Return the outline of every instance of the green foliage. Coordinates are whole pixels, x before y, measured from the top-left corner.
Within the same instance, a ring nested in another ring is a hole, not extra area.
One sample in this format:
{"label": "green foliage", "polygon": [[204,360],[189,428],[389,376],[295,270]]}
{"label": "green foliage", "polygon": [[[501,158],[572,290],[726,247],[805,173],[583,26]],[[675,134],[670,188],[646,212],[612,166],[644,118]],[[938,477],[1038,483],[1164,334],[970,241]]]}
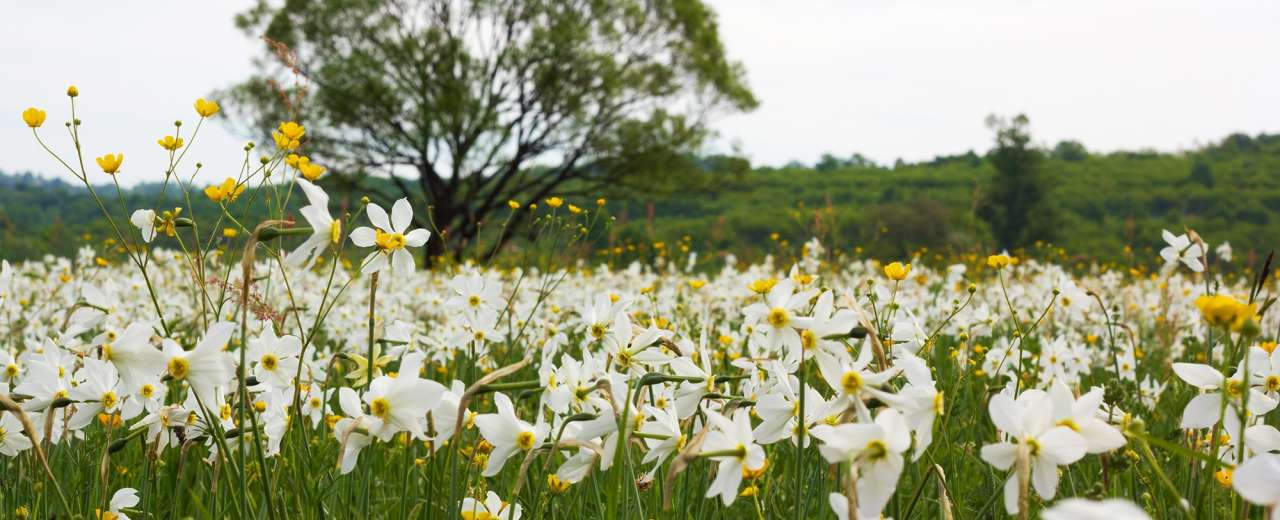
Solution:
{"label": "green foliage", "polygon": [[[683,243],[705,255],[730,252],[747,259],[757,259],[768,253],[797,252],[799,243],[816,236],[827,246],[886,259],[907,257],[923,246],[938,251],[989,253],[998,247],[991,230],[975,209],[984,199],[984,187],[996,177],[993,164],[973,152],[890,169],[868,166],[847,166],[823,172],[802,165],[751,169],[743,159],[716,155],[695,161],[702,167],[717,173],[712,184],[693,176],[678,193],[654,193],[639,185],[621,185],[569,200],[590,209],[596,196],[607,197],[609,213],[616,216],[610,238],[597,243],[598,248],[635,246],[641,252],[654,242]],[[1040,163],[1043,176],[1055,183],[1051,201],[1058,209],[1059,232],[1055,243],[1073,255],[1090,260],[1151,263],[1160,244],[1160,229],[1194,228],[1212,242],[1230,241],[1242,260],[1264,255],[1276,245],[1269,237],[1280,236],[1280,220],[1274,214],[1280,200],[1280,136],[1262,135],[1244,141],[1238,135],[1197,151],[1181,154],[1125,152],[1089,155],[1080,161],[1049,156]],[[98,247],[110,233],[87,194],[69,184],[32,177],[0,175],[0,258],[16,259],[73,254],[85,232],[96,238],[90,243]],[[341,176],[321,179],[338,209],[355,204],[368,187],[343,184]],[[126,193],[131,207],[164,207],[154,201],[155,186],[144,185]],[[198,211],[216,211],[205,199],[194,199]],[[1205,185],[1195,171],[1211,171],[1215,182]],[[385,179],[376,189],[395,189]],[[1125,255],[1125,245],[1134,248],[1134,255]]]}
{"label": "green foliage", "polygon": [[[614,194],[609,206],[618,217],[611,246],[635,245],[638,249],[653,241],[675,242],[688,235],[690,248],[705,253],[727,251],[751,260],[768,253],[797,252],[799,243],[818,236],[828,248],[859,251],[881,259],[903,258],[925,245],[933,250],[987,254],[1000,248],[990,225],[978,215],[996,171],[990,159],[971,153],[893,168],[847,167],[821,172],[798,163],[781,168],[758,168],[749,174],[724,178],[713,190],[662,196],[633,193],[623,199]],[[1249,264],[1277,246],[1270,237],[1280,236],[1280,220],[1274,216],[1280,200],[1280,136],[1263,134],[1254,138],[1233,136],[1217,144],[1186,153],[1115,152],[1068,159],[1051,154],[1040,161],[1040,175],[1055,186],[1047,202],[1056,208],[1056,238],[1035,231],[1026,237],[1031,241],[1051,239],[1076,259],[1149,264],[1157,261],[1161,229],[1193,228],[1214,244],[1229,240],[1240,260]],[[1211,186],[1188,181],[1196,164],[1204,164],[1218,181]],[[769,239],[776,231],[779,242]]]}

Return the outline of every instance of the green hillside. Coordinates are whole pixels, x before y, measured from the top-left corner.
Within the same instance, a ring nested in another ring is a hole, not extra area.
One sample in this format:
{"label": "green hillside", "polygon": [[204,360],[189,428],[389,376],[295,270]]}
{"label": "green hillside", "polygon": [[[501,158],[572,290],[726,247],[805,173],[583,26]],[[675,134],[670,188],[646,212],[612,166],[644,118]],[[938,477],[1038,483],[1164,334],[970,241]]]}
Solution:
{"label": "green hillside", "polygon": [[[988,224],[974,212],[987,196],[995,171],[988,158],[972,152],[921,163],[877,166],[857,155],[847,161],[828,156],[814,166],[795,164],[780,168],[758,167],[742,174],[723,174],[711,184],[670,194],[602,193],[617,220],[605,246],[620,248],[626,256],[650,254],[655,241],[672,250],[683,245],[700,252],[731,252],[750,259],[784,248],[796,252],[801,243],[816,235],[828,246],[851,252],[856,248],[878,258],[902,257],[924,246],[936,251],[985,252],[995,247]],[[1280,135],[1236,135],[1199,150],[1183,153],[1129,152],[1091,154],[1075,143],[1062,143],[1044,152],[1043,172],[1052,185],[1052,208],[1042,217],[1051,220],[1044,237],[1074,257],[1146,263],[1153,255],[1146,249],[1158,245],[1161,227],[1179,231],[1184,225],[1198,231],[1214,245],[1229,240],[1239,257],[1268,252],[1280,235]],[[0,175],[0,258],[14,260],[47,254],[70,255],[87,240],[98,246],[111,231],[82,187],[33,175]],[[158,186],[150,183],[128,191],[129,207],[169,207],[179,201],[156,202]],[[201,196],[194,211],[208,216],[217,210]],[[1133,246],[1133,256],[1126,256],[1125,246]],[[571,201],[593,207],[593,201]]]}
{"label": "green hillside", "polygon": [[[986,196],[995,170],[984,157],[971,153],[892,167],[861,166],[758,168],[744,176],[724,180],[714,192],[648,199],[636,195],[623,208],[622,236],[638,242],[656,240],[674,241],[687,234],[697,250],[726,250],[750,254],[766,251],[775,231],[794,248],[814,235],[841,249],[858,247],[878,258],[900,257],[921,247],[962,252],[987,252],[995,245],[987,224],[974,211]],[[1227,239],[1241,258],[1251,251],[1265,255],[1280,235],[1280,135],[1233,135],[1210,147],[1187,153],[1125,152],[1090,155],[1077,145],[1066,143],[1047,151],[1042,170],[1052,185],[1051,200],[1057,211],[1043,217],[1052,219],[1057,236],[1044,236],[1073,256],[1125,261],[1125,245],[1133,246],[1136,261],[1147,261],[1153,255],[1144,249],[1159,245],[1161,227],[1179,231],[1185,226],[1197,230],[1214,246]],[[645,203],[653,203],[654,222],[649,225]]]}

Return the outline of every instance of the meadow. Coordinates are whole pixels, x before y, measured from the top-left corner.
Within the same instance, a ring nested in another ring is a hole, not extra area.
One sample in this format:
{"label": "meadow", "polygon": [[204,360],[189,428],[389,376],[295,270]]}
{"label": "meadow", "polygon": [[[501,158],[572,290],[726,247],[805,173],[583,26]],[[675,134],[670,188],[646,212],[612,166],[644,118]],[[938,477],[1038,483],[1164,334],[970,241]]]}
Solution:
{"label": "meadow", "polygon": [[[530,239],[508,257],[422,265],[422,250],[439,232],[411,226],[416,208],[401,200],[385,208],[366,199],[339,214],[318,181],[326,169],[302,155],[306,123],[280,122],[268,150],[247,150],[241,172],[213,183],[195,181],[180,126],[157,143],[171,164],[162,191],[181,194],[181,207],[141,207],[95,185],[122,172],[123,155],[94,156],[79,138],[72,91],[68,144],[46,142],[45,111],[30,109],[21,116],[64,173],[89,189],[121,252],[109,254],[85,246],[72,258],[50,257],[0,265],[0,515],[17,518],[623,518],[1280,518],[1279,319],[1269,312],[1277,288],[1269,258],[1251,266],[1193,230],[1165,231],[1153,271],[1084,263],[1083,267],[1001,252],[872,259],[810,239],[794,254],[769,255],[754,263],[674,244],[640,262],[593,254],[589,245],[613,224],[608,200],[583,197],[510,201],[501,227],[521,225]],[[202,99],[196,102],[197,128],[220,107]],[[193,199],[217,208],[197,213]],[[162,236],[177,247],[151,247]]]}

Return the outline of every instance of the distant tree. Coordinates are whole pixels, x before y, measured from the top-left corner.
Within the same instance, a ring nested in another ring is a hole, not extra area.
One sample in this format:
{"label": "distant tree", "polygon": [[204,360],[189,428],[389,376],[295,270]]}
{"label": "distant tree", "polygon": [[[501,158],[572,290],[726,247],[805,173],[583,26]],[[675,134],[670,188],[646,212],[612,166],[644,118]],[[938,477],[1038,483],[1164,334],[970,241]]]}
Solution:
{"label": "distant tree", "polygon": [[1197,159],[1194,163],[1188,178],[1190,181],[1198,183],[1208,188],[1214,187],[1214,179],[1211,168],[1203,159]]}
{"label": "distant tree", "polygon": [[829,153],[823,153],[819,161],[814,166],[814,170],[821,172],[829,172],[837,170],[845,166],[845,162],[842,160]]}
{"label": "distant tree", "polygon": [[847,162],[848,165],[855,168],[878,168],[879,166],[876,162],[860,153],[855,152],[850,157]]}
{"label": "distant tree", "polygon": [[1082,143],[1072,140],[1062,140],[1057,143],[1052,151],[1052,156],[1057,159],[1068,161],[1082,161],[1088,157],[1088,151]]}
{"label": "distant tree", "polygon": [[[228,110],[256,129],[269,129],[281,120],[296,119],[307,125],[305,150],[329,164],[332,174],[350,178],[386,177],[394,181],[394,190],[375,190],[381,183],[357,184],[379,203],[407,196],[420,209],[414,213],[415,226],[433,225],[449,231],[447,239],[429,241],[428,258],[449,251],[459,255],[492,212],[504,210],[509,199],[529,204],[551,195],[593,195],[604,188],[653,190],[678,186],[702,171],[693,153],[708,135],[707,115],[752,110],[758,103],[744,81],[744,68],[726,57],[713,11],[700,0],[516,0],[501,2],[478,0],[320,0],[259,3],[236,18],[237,26],[253,37],[264,36],[264,54],[254,75],[231,90]],[[297,76],[297,87],[281,87]],[[511,238],[511,226],[497,240]]]}
{"label": "distant tree", "polygon": [[988,222],[998,247],[1011,250],[1038,240],[1053,240],[1055,232],[1052,222],[1055,216],[1049,198],[1050,184],[1041,170],[1042,153],[1031,145],[1028,117],[1020,114],[1008,120],[994,115],[987,117],[986,125],[995,132],[995,147],[987,156],[997,171],[987,190],[987,198],[979,208],[979,216]]}

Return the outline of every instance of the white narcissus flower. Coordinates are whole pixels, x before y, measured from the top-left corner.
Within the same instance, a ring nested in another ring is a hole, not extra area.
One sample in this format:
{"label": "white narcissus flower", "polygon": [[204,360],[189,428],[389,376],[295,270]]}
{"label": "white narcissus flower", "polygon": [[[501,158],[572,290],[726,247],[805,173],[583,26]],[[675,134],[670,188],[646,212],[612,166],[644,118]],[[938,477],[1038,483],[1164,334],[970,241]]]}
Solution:
{"label": "white narcissus flower", "polygon": [[258,382],[274,388],[288,388],[297,371],[302,345],[301,340],[294,335],[277,336],[272,326],[268,324],[261,335],[249,340],[246,355],[253,367],[253,373]]}
{"label": "white narcissus flower", "polygon": [[904,466],[903,454],[911,444],[910,430],[899,411],[888,408],[878,414],[873,423],[845,423],[834,426],[820,425],[813,429],[812,435],[821,441],[819,451],[829,463],[850,463],[850,471],[858,471],[856,490],[858,501],[858,513],[860,517],[878,518],[896,489],[898,479]]}
{"label": "white narcissus flower", "polygon": [[904,386],[897,395],[900,401],[904,419],[915,434],[916,439],[912,460],[917,460],[931,444],[935,419],[944,413],[944,395],[936,389],[936,385],[928,366],[922,359],[905,350],[899,350],[895,365],[901,367],[908,380],[908,384]]}
{"label": "white narcissus flower", "polygon": [[[1176,375],[1189,384],[1207,392],[1198,395],[1188,402],[1184,410],[1181,422],[1181,428],[1208,428],[1218,423],[1220,415],[1226,415],[1228,426],[1240,423],[1240,408],[1243,403],[1244,383],[1239,377],[1243,370],[1238,370],[1233,378],[1226,378],[1216,369],[1208,365],[1189,363],[1173,363],[1172,367]],[[1265,414],[1277,406],[1277,401],[1258,390],[1253,386],[1266,384],[1264,379],[1251,377],[1249,389],[1248,410],[1253,415]],[[1223,397],[1222,389],[1226,390],[1227,410],[1220,414]]]}
{"label": "white narcissus flower", "polygon": [[1233,258],[1233,249],[1229,242],[1225,241],[1215,249],[1218,258],[1224,262],[1230,263]]}
{"label": "white narcissus flower", "polygon": [[187,381],[194,395],[206,408],[210,407],[215,395],[215,389],[227,387],[235,372],[235,362],[232,355],[224,350],[237,326],[233,323],[224,321],[212,324],[203,337],[191,351],[183,351],[177,343],[172,341],[165,341],[166,368],[168,375],[174,380]]}
{"label": "white narcissus flower", "polygon": [[321,419],[331,411],[329,404],[328,404],[334,390],[333,389],[321,390],[319,384],[301,385],[303,392],[300,401],[301,411],[301,415],[310,419],[313,427],[318,426]]}
{"label": "white narcissus flower", "polygon": [[[844,351],[844,344],[836,338],[845,336],[858,324],[858,317],[855,311],[847,308],[835,310],[834,303],[834,294],[830,291],[825,291],[819,296],[810,317],[798,316],[794,318],[796,325],[801,328],[799,333],[801,346],[810,358],[815,351],[834,352]],[[799,362],[799,358],[787,361]]]}
{"label": "white narcissus flower", "polygon": [[140,230],[142,240],[146,243],[150,243],[156,235],[156,230],[155,226],[156,214],[154,210],[146,209],[138,209],[133,212],[130,218],[130,222]]}
{"label": "white narcissus flower", "polygon": [[777,283],[767,294],[764,302],[753,303],[744,309],[747,323],[755,326],[755,331],[764,347],[772,349],[783,349],[788,359],[799,360],[803,346],[799,330],[806,324],[801,321],[795,321],[801,308],[807,306],[811,298],[816,294],[816,290],[812,289],[796,292],[794,282],[788,279]]}
{"label": "white narcissus flower", "polygon": [[1160,251],[1160,256],[1169,264],[1181,262],[1194,272],[1204,272],[1204,266],[1201,260],[1205,253],[1201,242],[1194,242],[1185,234],[1175,236],[1169,230],[1162,230],[1162,237],[1168,245]]}
{"label": "white narcissus flower", "polygon": [[18,417],[12,413],[8,412],[0,412],[0,454],[11,457],[15,456],[19,453],[32,447],[32,443],[25,432],[22,424]]}
{"label": "white narcissus flower", "polygon": [[1149,516],[1140,508],[1128,500],[1120,499],[1109,499],[1098,501],[1077,498],[1070,498],[1063,500],[1042,512],[1040,519],[1045,520],[1149,520]]}
{"label": "white narcissus flower", "polygon": [[[705,347],[705,330],[698,347],[693,347],[692,342],[683,342],[684,347],[688,349],[687,356],[674,357],[669,363],[670,369],[678,376],[697,379],[690,381],[681,381],[676,390],[676,409],[680,419],[685,419],[693,415],[697,410],[699,404],[705,395],[716,391],[716,377],[712,368],[711,353]],[[697,357],[697,364],[692,360],[693,356]]]}
{"label": "white narcissus flower", "polygon": [[129,517],[122,511],[126,508],[133,508],[140,502],[136,488],[121,488],[113,494],[109,502],[109,515],[99,515],[104,520],[129,520]]}
{"label": "white narcissus flower", "polygon": [[647,436],[642,439],[648,450],[640,464],[655,462],[651,475],[661,466],[667,457],[682,450],[686,442],[686,438],[682,431],[677,416],[667,411],[651,406],[645,406],[645,416],[649,418],[637,431]]}
{"label": "white narcissus flower", "polygon": [[121,401],[127,396],[118,393],[119,376],[114,366],[107,362],[85,357],[82,368],[76,373],[81,382],[71,390],[69,397],[78,402],[75,412],[68,423],[68,427],[73,430],[78,430],[90,424],[100,411],[111,415],[120,410]]}
{"label": "white narcissus flower", "polygon": [[522,513],[521,505],[505,503],[494,491],[487,491],[486,499],[482,502],[472,497],[467,497],[462,500],[460,510],[462,520],[520,520]]}
{"label": "white narcissus flower", "polygon": [[439,403],[444,387],[435,381],[420,379],[419,372],[424,358],[423,354],[414,352],[406,355],[401,362],[400,369],[395,378],[381,377],[374,380],[363,398],[369,406],[369,432],[383,442],[389,441],[393,435],[402,431],[407,432],[416,439],[426,440],[426,412]]}
{"label": "white narcissus flower", "polygon": [[608,353],[612,356],[615,367],[624,372],[629,372],[633,375],[642,375],[657,366],[668,362],[672,356],[653,346],[660,340],[673,337],[673,332],[652,325],[637,331],[626,312],[615,313],[612,335],[607,337],[605,342]]}
{"label": "white narcissus flower", "polygon": [[1077,400],[1072,396],[1071,392],[1061,380],[1055,380],[1048,393],[1053,403],[1055,425],[1066,426],[1082,436],[1087,443],[1086,452],[1094,454],[1108,452],[1124,446],[1126,441],[1122,433],[1099,417],[1098,411],[1103,403],[1104,390],[1097,386]]}
{"label": "white narcissus flower", "polygon": [[507,459],[519,450],[527,452],[535,447],[547,434],[547,427],[541,423],[536,427],[516,417],[511,400],[504,393],[495,393],[494,402],[497,412],[493,414],[482,414],[475,417],[475,423],[484,439],[494,446],[482,475],[490,478],[500,472]]}
{"label": "white narcissus flower", "polygon": [[422,247],[429,240],[430,232],[424,229],[409,230],[413,217],[413,211],[407,199],[402,197],[394,203],[390,218],[380,206],[370,203],[366,208],[369,220],[374,227],[359,227],[352,231],[350,238],[353,244],[359,247],[377,247],[363,260],[361,272],[365,274],[380,272],[389,268],[393,272],[401,274],[411,273],[415,266],[412,254],[406,248]]}
{"label": "white narcissus flower", "polygon": [[1280,520],[1280,455],[1270,454],[1261,454],[1249,459],[1237,467],[1232,474],[1232,485],[1239,494],[1248,502],[1270,508],[1270,520]]}
{"label": "white narcissus flower", "polygon": [[365,433],[368,420],[360,401],[360,397],[355,390],[349,387],[340,387],[339,392],[339,409],[347,416],[337,421],[334,427],[334,436],[340,445],[340,456],[338,462],[339,474],[346,474],[354,469],[361,451],[372,443],[372,437]]}
{"label": "white narcissus flower", "polygon": [[7,389],[7,385],[21,374],[21,367],[16,360],[8,351],[0,350],[0,384],[6,385],[0,388],[1,389]]}
{"label": "white narcissus flower", "polygon": [[166,368],[166,358],[164,353],[151,344],[152,328],[148,325],[133,323],[112,343],[103,345],[103,357],[114,364],[126,386],[136,388],[157,378]]}
{"label": "white narcissus flower", "polygon": [[448,283],[454,294],[445,301],[446,309],[474,314],[483,309],[500,309],[502,305],[501,292],[501,284],[494,280],[488,280],[477,270],[468,275],[460,274],[456,276]]}
{"label": "white narcissus flower", "polygon": [[302,207],[299,211],[312,228],[312,233],[303,243],[286,256],[286,264],[293,266],[301,266],[308,269],[330,244],[336,247],[341,239],[342,225],[340,220],[332,218],[328,210],[329,197],[322,189],[303,178],[297,178],[296,181],[309,201],[309,205]]}
{"label": "white narcissus flower", "polygon": [[[432,439],[433,448],[438,451],[455,433],[459,411],[461,396],[465,393],[466,387],[461,381],[454,380],[449,387],[442,392],[439,402],[430,412],[433,420],[436,434]],[[473,413],[468,410],[463,412],[469,415]],[[462,428],[467,428],[465,422]]]}
{"label": "white narcissus flower", "polygon": [[[1029,460],[1031,482],[1037,494],[1046,500],[1051,500],[1055,496],[1059,478],[1058,467],[1073,463],[1085,455],[1088,444],[1082,436],[1066,426],[1056,426],[1053,422],[1053,406],[1046,394],[1037,390],[1027,390],[1016,401],[1003,393],[992,396],[989,401],[989,413],[994,424],[1009,440],[987,445],[980,450],[982,459],[998,469],[1007,470],[1014,466],[1018,459],[1020,449],[1026,449]],[[1012,514],[1018,512],[1018,477],[1015,472],[1006,482],[1004,488],[1004,501],[1007,513]]]}
{"label": "white narcissus flower", "polygon": [[706,411],[707,418],[711,426],[716,428],[707,434],[702,446],[702,453],[715,453],[710,458],[719,461],[716,476],[706,492],[707,499],[719,495],[724,505],[729,506],[738,495],[738,488],[743,478],[744,468],[749,471],[757,471],[764,467],[766,455],[763,448],[754,442],[748,410],[738,409],[731,420],[711,410]]}
{"label": "white narcissus flower", "polygon": [[865,338],[856,359],[851,359],[846,352],[831,353],[820,352],[817,358],[819,371],[825,381],[841,398],[846,399],[854,405],[861,420],[870,421],[870,416],[863,399],[877,399],[894,407],[902,404],[894,395],[878,388],[888,382],[900,371],[900,367],[891,367],[879,372],[871,372],[872,349]]}

